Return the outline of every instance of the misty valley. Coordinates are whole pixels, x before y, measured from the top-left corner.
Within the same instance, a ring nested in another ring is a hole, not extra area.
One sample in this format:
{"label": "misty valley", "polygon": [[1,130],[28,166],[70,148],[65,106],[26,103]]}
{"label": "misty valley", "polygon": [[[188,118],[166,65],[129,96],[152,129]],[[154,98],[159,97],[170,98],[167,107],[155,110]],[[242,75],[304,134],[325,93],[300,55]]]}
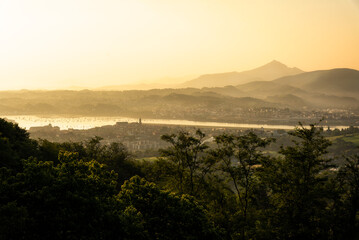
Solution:
{"label": "misty valley", "polygon": [[24,90],[0,92],[0,239],[242,239],[358,239],[359,215],[359,88],[359,71],[351,69],[337,69],[307,72],[274,61],[250,71],[203,75],[198,78],[167,88],[136,90],[119,90],[119,85],[106,90]]}
{"label": "misty valley", "polygon": [[264,124],[295,125],[300,121],[310,123],[323,118],[326,125],[355,126],[359,125],[359,82],[359,71],[351,69],[336,69],[308,72],[304,72],[296,68],[290,68],[274,60],[273,62],[249,71],[239,73],[209,74],[170,88],[146,90],[129,90],[117,91],[115,85],[112,91],[87,90],[75,91],[48,91],[44,90],[34,91],[27,90],[17,91],[0,91],[0,115],[75,116],[103,116],[160,119],[169,119],[216,122]]}
{"label": "misty valley", "polygon": [[0,240],[359,240],[359,0],[225,0],[50,0],[0,0]]}

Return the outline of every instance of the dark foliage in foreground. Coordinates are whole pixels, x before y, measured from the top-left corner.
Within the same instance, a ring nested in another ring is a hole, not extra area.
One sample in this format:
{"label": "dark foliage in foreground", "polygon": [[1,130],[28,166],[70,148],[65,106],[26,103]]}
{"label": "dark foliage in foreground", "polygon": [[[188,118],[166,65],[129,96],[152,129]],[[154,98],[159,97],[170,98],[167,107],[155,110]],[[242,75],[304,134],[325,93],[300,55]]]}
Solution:
{"label": "dark foliage in foreground", "polygon": [[103,145],[100,138],[95,137],[84,143],[53,143],[46,140],[30,140],[26,131],[0,118],[0,239],[358,239],[359,215],[359,156],[347,156],[345,165],[341,167],[334,166],[326,156],[330,142],[323,137],[321,130],[314,125],[306,128],[301,125],[290,133],[295,140],[290,146],[282,147],[277,158],[266,155],[264,150],[274,139],[261,139],[252,132],[241,136],[224,134],[215,138],[212,146],[206,145],[205,136],[199,129],[195,135],[184,132],[161,137],[170,145],[161,151],[162,157],[154,162],[136,162],[122,144]]}

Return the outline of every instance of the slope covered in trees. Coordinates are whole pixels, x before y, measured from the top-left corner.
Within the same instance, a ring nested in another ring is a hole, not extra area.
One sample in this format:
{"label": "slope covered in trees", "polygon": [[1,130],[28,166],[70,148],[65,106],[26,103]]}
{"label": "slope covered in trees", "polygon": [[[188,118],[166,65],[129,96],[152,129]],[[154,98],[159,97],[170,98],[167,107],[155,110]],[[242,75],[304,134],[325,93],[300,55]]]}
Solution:
{"label": "slope covered in trees", "polygon": [[281,148],[277,157],[268,156],[264,150],[276,139],[262,139],[252,132],[241,135],[223,134],[215,137],[215,145],[207,145],[204,135],[199,129],[194,136],[185,131],[161,137],[170,145],[161,151],[162,157],[154,161],[135,161],[127,150],[120,144],[102,145],[100,138],[96,137],[82,143],[53,143],[46,140],[37,141],[29,140],[27,132],[12,123],[1,120],[0,133],[2,143],[0,151],[0,239],[358,239],[359,217],[359,156],[347,156],[345,164],[338,168],[326,154],[330,142],[323,137],[321,129],[314,125],[307,128],[300,125],[291,132],[293,143]]}

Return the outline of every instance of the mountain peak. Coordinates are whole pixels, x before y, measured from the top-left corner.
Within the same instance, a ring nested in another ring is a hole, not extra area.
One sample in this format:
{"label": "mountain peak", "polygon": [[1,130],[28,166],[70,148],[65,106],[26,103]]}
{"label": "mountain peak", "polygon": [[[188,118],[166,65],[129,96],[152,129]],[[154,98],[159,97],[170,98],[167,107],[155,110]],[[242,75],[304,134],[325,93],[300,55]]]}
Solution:
{"label": "mountain peak", "polygon": [[285,65],[280,62],[276,60],[272,60],[269,64],[278,64]]}
{"label": "mountain peak", "polygon": [[278,72],[282,72],[284,77],[285,74],[286,75],[292,75],[301,73],[305,72],[300,69],[295,67],[289,67],[286,65],[276,60],[274,60],[266,64],[255,69],[255,70],[260,71],[264,71],[266,74]]}
{"label": "mountain peak", "polygon": [[255,81],[268,81],[276,79],[281,77],[303,73],[303,71],[299,69],[295,68],[290,68],[285,65],[277,60],[273,60],[265,65],[254,69],[242,72],[230,72],[218,74],[209,74],[203,75],[196,79],[194,79],[185,83],[184,86],[195,87],[222,87],[228,85],[238,86],[237,85]]}
{"label": "mountain peak", "polygon": [[263,67],[277,67],[288,68],[286,65],[276,60],[274,60],[262,66]]}

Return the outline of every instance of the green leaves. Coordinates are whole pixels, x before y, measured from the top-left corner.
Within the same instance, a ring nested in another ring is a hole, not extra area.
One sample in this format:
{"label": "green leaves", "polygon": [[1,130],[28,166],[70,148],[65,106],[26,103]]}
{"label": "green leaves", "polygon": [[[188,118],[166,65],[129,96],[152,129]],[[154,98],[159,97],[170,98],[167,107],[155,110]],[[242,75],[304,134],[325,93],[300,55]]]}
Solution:
{"label": "green leaves", "polygon": [[[133,164],[130,155],[122,144],[101,145],[101,138],[94,138],[85,143],[52,143],[42,139],[38,145],[29,139],[25,131],[12,124],[0,121],[0,206],[0,239],[224,239],[356,239],[358,230],[359,192],[359,156],[347,157],[345,165],[334,169],[326,155],[330,142],[322,136],[322,130],[313,124],[308,127],[301,125],[289,133],[294,140],[290,145],[281,147],[278,158],[270,157],[263,151],[273,140],[261,138],[252,132],[242,135],[223,134],[214,138],[215,142],[206,144],[206,136],[199,130],[193,134],[186,132],[162,136],[169,146],[161,151],[162,157],[157,161]],[[143,168],[140,175],[157,183],[151,183],[137,176],[130,178],[138,172],[139,166]],[[119,182],[124,183],[120,188]]]}
{"label": "green leaves", "polygon": [[159,189],[154,183],[150,183],[139,177],[134,177],[124,183],[119,193],[116,191],[117,175],[112,171],[108,171],[105,166],[94,160],[86,161],[78,158],[78,154],[69,152],[61,152],[59,156],[60,163],[56,166],[50,161],[38,161],[35,157],[23,161],[23,171],[13,175],[12,171],[2,168],[0,172],[1,185],[0,190],[0,213],[5,215],[0,215],[0,239],[20,239],[24,238],[35,239],[212,239],[216,238],[216,233],[204,210],[192,197],[177,195]]}
{"label": "green leaves", "polygon": [[[115,215],[108,215],[108,212],[115,212],[113,206],[116,184],[116,174],[106,171],[102,165],[95,161],[86,162],[77,158],[77,154],[66,152],[62,152],[60,156],[61,163],[54,167],[53,162],[43,161],[39,161],[35,158],[30,158],[23,161],[23,171],[13,175],[2,175],[4,185],[1,189],[0,195],[7,197],[1,199],[1,206],[12,206],[10,213],[9,219],[20,213],[27,214],[22,216],[24,218],[22,228],[15,231],[9,231],[7,236],[10,240],[14,233],[22,235],[24,237],[42,239],[55,239],[74,238],[81,239],[85,237],[88,239],[97,239],[113,231],[106,226],[107,222],[116,222],[121,220]],[[18,226],[7,225],[7,228],[14,230]]]}
{"label": "green leaves", "polygon": [[272,214],[270,218],[273,232],[281,238],[290,239],[301,239],[305,238],[312,239],[314,237],[319,239],[329,232],[321,227],[325,226],[322,221],[325,221],[324,215],[329,197],[325,184],[327,176],[324,174],[324,170],[328,169],[330,160],[324,157],[330,142],[321,135],[322,130],[318,128],[313,124],[306,128],[302,124],[293,131],[288,133],[295,137],[291,146],[283,147],[279,152],[283,157],[264,162],[263,169],[262,180],[268,184],[268,191],[270,191],[270,202],[274,206]]}
{"label": "green leaves", "polygon": [[125,182],[118,196],[118,200],[125,206],[130,206],[137,210],[139,215],[143,217],[144,227],[148,234],[148,239],[217,239],[217,235],[213,226],[210,222],[204,210],[194,199],[194,198],[187,195],[179,195],[158,189],[156,185],[148,182],[137,176]]}
{"label": "green leaves", "polygon": [[19,171],[21,167],[21,159],[25,159],[31,156],[37,156],[37,142],[33,140],[29,139],[29,134],[26,130],[21,128],[17,125],[0,118],[0,168],[4,167],[15,170],[15,171]]}
{"label": "green leaves", "polygon": [[205,134],[198,130],[197,129],[195,136],[190,135],[190,133],[181,131],[178,134],[164,135],[160,138],[170,144],[168,148],[160,150],[162,157],[168,160],[174,174],[171,180],[173,182],[172,187],[175,190],[181,193],[187,193],[194,196],[200,193],[199,185],[204,179],[207,172],[208,164],[205,157],[204,152],[208,147],[204,142]]}
{"label": "green leaves", "polygon": [[255,191],[257,190],[258,181],[255,175],[257,169],[267,157],[263,155],[260,149],[266,147],[273,139],[262,139],[252,132],[247,133],[249,134],[241,135],[230,135],[224,134],[216,137],[217,148],[211,151],[211,156],[216,160],[217,164],[216,166],[219,171],[217,174],[221,176],[225,176],[229,179],[230,183],[229,187],[236,196],[237,205],[235,209],[236,213],[232,215],[232,221],[236,222],[237,229],[232,233],[239,236],[242,239],[251,238],[248,229],[249,225],[254,224],[255,219],[251,218],[254,211],[252,210],[256,201]]}
{"label": "green leaves", "polygon": [[339,189],[338,189],[341,193],[341,197],[336,209],[338,214],[339,226],[343,224],[338,230],[342,233],[342,238],[351,239],[357,239],[359,236],[359,171],[359,154],[351,157],[347,157],[345,165],[340,168],[336,179],[334,179],[338,181]]}

